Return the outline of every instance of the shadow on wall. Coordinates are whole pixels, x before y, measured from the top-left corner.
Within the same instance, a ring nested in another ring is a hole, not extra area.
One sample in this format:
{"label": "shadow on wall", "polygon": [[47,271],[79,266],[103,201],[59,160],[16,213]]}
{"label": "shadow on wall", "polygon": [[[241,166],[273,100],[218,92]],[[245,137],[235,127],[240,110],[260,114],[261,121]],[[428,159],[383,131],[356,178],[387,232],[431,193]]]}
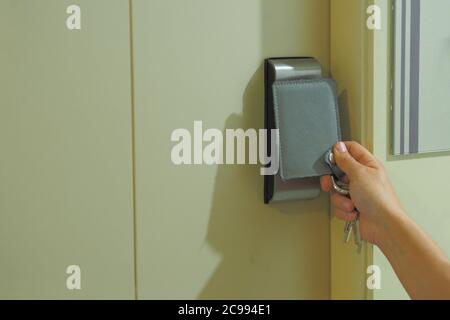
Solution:
{"label": "shadow on wall", "polygon": [[350,114],[349,109],[348,94],[347,90],[345,90],[339,95],[338,99],[339,115],[341,128],[341,132],[342,140],[347,141],[348,141],[352,140],[352,136],[350,122]]}
{"label": "shadow on wall", "polygon": [[[328,196],[324,194],[319,198],[311,201],[282,203],[268,206],[263,204],[263,178],[260,174],[260,165],[225,165],[218,166],[206,242],[222,256],[222,260],[197,298],[205,299],[328,299],[330,294],[329,225],[329,211]],[[326,39],[319,38],[320,46],[315,43],[313,31],[322,28],[322,23],[313,16],[326,6],[325,1],[295,0],[284,1],[281,7],[279,1],[271,0],[261,0],[261,52],[265,57],[272,56],[313,55],[317,52],[328,50]],[[224,130],[229,128],[258,129],[263,128],[263,83],[264,73],[262,63],[249,81],[243,96],[243,114],[231,114],[224,124]],[[308,43],[301,43],[300,37]]]}
{"label": "shadow on wall", "polygon": [[[214,195],[207,237],[207,242],[222,255],[222,260],[207,284],[203,289],[198,298],[203,299],[288,298],[312,298],[325,299],[324,292],[328,292],[328,265],[318,265],[319,262],[328,261],[327,243],[328,239],[328,215],[326,206],[318,213],[318,199],[301,203],[295,202],[266,206],[263,202],[263,178],[259,173],[260,165],[229,165],[219,167],[215,183]],[[244,110],[242,115],[233,114],[226,121],[225,128],[260,128],[263,123],[262,107],[263,103],[263,67],[261,66],[248,84],[243,100]],[[325,232],[324,239],[315,245],[310,241]],[[318,281],[316,275],[322,272],[326,276]]]}

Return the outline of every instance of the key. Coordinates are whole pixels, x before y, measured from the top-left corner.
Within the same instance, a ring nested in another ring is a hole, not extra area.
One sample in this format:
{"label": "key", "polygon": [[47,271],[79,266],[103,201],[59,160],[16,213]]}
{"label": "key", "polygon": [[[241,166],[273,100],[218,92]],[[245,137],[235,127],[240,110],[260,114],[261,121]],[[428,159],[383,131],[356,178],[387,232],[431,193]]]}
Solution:
{"label": "key", "polygon": [[[340,194],[350,198],[349,185],[341,181],[345,175],[336,164],[333,154],[330,149],[325,155],[325,161],[331,169],[332,173],[331,178],[334,191]],[[349,242],[352,231],[354,232],[354,241],[357,248],[357,252],[360,253],[362,249],[362,241],[360,233],[359,217],[359,213],[356,209],[358,216],[356,220],[351,222],[346,222],[344,230],[344,242],[347,243]]]}
{"label": "key", "polygon": [[353,228],[353,221],[351,222],[346,222],[344,230],[344,242],[347,243],[349,242],[350,238]]}
{"label": "key", "polygon": [[361,253],[362,247],[362,241],[360,233],[360,223],[359,216],[355,221],[353,230],[354,232],[354,237],[355,245],[357,246],[357,250],[358,254]]}
{"label": "key", "polygon": [[[330,150],[325,156],[325,162],[329,165],[331,169],[333,174],[331,175],[332,185],[334,191],[349,198],[350,193],[347,185],[341,182],[339,178],[343,178],[345,174],[342,172],[336,164],[333,154]],[[348,244],[353,229],[354,221],[350,222],[346,222],[344,229],[344,242]]]}

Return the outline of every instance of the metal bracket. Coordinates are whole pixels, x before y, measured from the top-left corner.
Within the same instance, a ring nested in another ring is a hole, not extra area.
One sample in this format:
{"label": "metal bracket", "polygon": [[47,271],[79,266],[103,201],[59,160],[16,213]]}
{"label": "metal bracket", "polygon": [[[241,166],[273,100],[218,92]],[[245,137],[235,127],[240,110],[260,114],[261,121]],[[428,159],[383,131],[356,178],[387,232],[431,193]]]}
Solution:
{"label": "metal bracket", "polygon": [[[271,129],[275,129],[275,119],[272,86],[276,81],[303,79],[314,79],[322,77],[322,72],[320,64],[316,59],[309,57],[298,57],[296,58],[270,58],[265,61],[265,127],[268,131],[267,143],[266,147],[269,154],[271,154]],[[312,199],[318,197],[321,191],[320,187],[319,178],[314,178],[296,179],[289,181],[283,181],[278,173],[275,175],[264,177],[264,201],[266,204],[279,201],[302,200]]]}

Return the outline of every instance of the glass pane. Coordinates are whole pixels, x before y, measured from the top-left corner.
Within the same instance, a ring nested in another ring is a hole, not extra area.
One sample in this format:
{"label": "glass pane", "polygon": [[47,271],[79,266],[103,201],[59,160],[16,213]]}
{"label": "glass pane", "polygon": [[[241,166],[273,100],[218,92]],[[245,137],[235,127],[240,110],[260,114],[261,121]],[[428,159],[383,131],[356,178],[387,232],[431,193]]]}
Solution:
{"label": "glass pane", "polygon": [[393,154],[400,155],[444,151],[450,150],[450,21],[449,17],[450,9],[450,1],[444,0],[423,1],[419,0],[395,0],[394,42],[394,64],[393,139]]}

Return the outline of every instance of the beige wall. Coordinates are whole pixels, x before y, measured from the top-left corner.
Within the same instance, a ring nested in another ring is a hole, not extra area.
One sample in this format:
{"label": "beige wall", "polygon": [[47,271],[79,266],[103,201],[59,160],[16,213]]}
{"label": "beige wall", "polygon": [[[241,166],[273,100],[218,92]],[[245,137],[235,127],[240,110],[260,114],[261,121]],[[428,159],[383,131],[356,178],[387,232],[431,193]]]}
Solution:
{"label": "beige wall", "polygon": [[[76,0],[83,8],[85,29],[71,34],[64,28],[65,8],[71,1],[49,1],[45,5],[29,0],[5,0],[0,3],[0,32],[6,49],[1,51],[0,141],[3,149],[0,161],[0,298],[134,298],[133,258],[138,262],[138,292],[140,298],[365,298],[365,265],[371,261],[371,248],[360,257],[355,254],[353,246],[342,246],[342,223],[333,219],[330,226],[328,197],[324,194],[317,200],[265,206],[262,202],[262,181],[258,166],[174,166],[170,159],[172,131],[177,128],[192,128],[194,120],[203,120],[205,128],[261,128],[263,121],[263,59],[272,56],[316,56],[322,64],[326,76],[330,74],[338,80],[340,102],[350,119],[350,138],[365,142],[384,161],[409,213],[450,254],[448,207],[445,203],[448,156],[402,160],[389,158],[387,151],[388,127],[388,99],[387,20],[383,19],[383,30],[375,33],[373,92],[366,92],[367,50],[370,46],[360,28],[364,21],[364,3],[355,0],[282,0],[190,0],[134,0],[135,81],[137,238],[137,257],[133,253],[132,144],[128,0]],[[388,263],[376,249],[372,260],[383,269],[382,290],[373,292],[375,299],[407,297]],[[83,269],[83,291],[77,292],[65,289],[65,266],[78,263]],[[387,1],[379,0],[384,9],[383,17],[387,16]],[[358,106],[369,106],[373,94],[373,111]]]}
{"label": "beige wall", "polygon": [[[117,0],[76,0],[82,8],[82,30],[69,32],[65,24],[67,7],[72,1],[1,0],[0,5],[0,38],[2,42],[0,53],[0,147],[0,299],[84,298],[133,298],[133,248],[131,168],[131,123],[128,9],[127,1]],[[81,290],[69,291],[66,287],[66,267],[73,264],[81,266]]]}
{"label": "beige wall", "polygon": [[[374,58],[374,108],[373,112],[374,136],[374,152],[377,157],[383,160],[396,189],[407,212],[439,245],[450,257],[450,204],[446,201],[448,197],[448,181],[450,181],[449,163],[450,157],[444,154],[409,158],[393,158],[389,156],[388,148],[389,116],[389,70],[390,70],[388,33],[389,29],[389,21],[384,20],[382,31],[375,33]],[[374,263],[382,268],[382,289],[374,292],[375,299],[400,299],[408,297],[387,261],[378,248],[374,252]],[[383,7],[383,16],[388,16],[388,0],[379,0],[375,2]]]}
{"label": "beige wall", "polygon": [[320,60],[327,76],[329,68],[329,0],[245,0],[188,0],[134,0],[136,86],[137,182],[139,294],[140,298],[268,298],[325,299],[330,297],[330,261],[328,195],[323,195],[317,200],[268,206],[263,205],[262,194],[263,181],[258,166],[175,166],[170,161],[172,131],[177,128],[192,129],[194,120],[203,120],[205,128],[260,128],[263,123],[263,59],[272,56],[315,56]]}

